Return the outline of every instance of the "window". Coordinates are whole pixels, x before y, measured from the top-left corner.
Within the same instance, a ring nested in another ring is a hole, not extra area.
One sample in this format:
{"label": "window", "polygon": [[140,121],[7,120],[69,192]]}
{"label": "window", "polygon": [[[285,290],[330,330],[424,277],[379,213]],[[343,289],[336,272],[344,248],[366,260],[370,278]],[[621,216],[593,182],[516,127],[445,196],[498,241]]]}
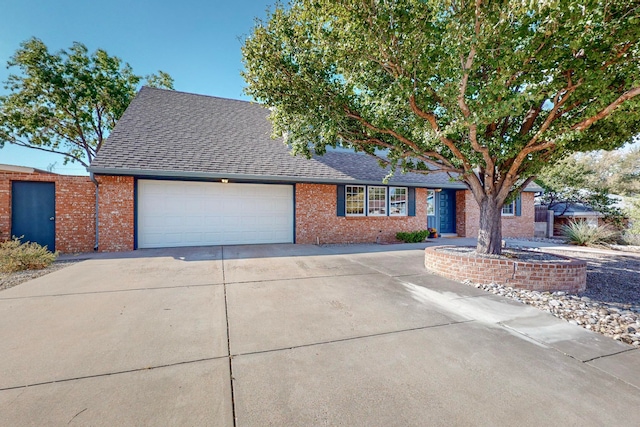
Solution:
{"label": "window", "polygon": [[515,201],[511,202],[511,203],[503,205],[502,212],[502,216],[514,216],[515,212]]}
{"label": "window", "polygon": [[346,203],[346,215],[351,216],[365,216],[365,186],[351,186],[347,185],[345,189]]}
{"label": "window", "polygon": [[435,216],[435,191],[433,190],[428,190],[427,195],[427,215],[434,216]]}
{"label": "window", "polygon": [[401,187],[389,187],[390,216],[407,216],[407,188]]}
{"label": "window", "polygon": [[387,211],[386,207],[387,203],[387,191],[386,187],[377,187],[370,186],[368,189],[368,216],[385,216]]}
{"label": "window", "polygon": [[368,186],[362,185],[336,185],[337,192],[336,213],[338,217],[363,217],[370,216],[374,217],[399,216],[415,216],[415,189],[408,187],[390,187],[379,185]]}

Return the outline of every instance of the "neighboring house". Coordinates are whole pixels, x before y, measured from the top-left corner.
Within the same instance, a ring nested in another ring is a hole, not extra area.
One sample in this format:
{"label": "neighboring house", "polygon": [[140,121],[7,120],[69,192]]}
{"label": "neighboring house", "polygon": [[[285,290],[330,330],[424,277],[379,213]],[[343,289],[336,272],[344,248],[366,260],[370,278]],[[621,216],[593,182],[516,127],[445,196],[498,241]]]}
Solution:
{"label": "neighboring house", "polygon": [[[385,185],[383,179],[387,173],[371,156],[344,150],[333,150],[311,159],[291,155],[281,140],[272,140],[268,109],[253,103],[144,87],[134,99],[88,169],[98,183],[98,230],[100,251],[116,251],[142,248],[225,244],[386,242],[395,240],[397,231],[410,231],[434,227],[442,234],[469,237],[477,236],[479,221],[479,207],[464,185],[441,173],[427,175],[397,172]],[[534,192],[539,189],[531,187],[503,210],[503,236],[534,236]]]}
{"label": "neighboring house", "polygon": [[[604,215],[587,204],[578,202],[574,203],[559,202],[551,205],[547,209],[554,211],[554,235],[561,235],[561,226],[577,221],[585,221],[594,226],[605,224]],[[621,196],[613,195],[608,196],[617,202],[611,206],[623,210],[626,206]]]}

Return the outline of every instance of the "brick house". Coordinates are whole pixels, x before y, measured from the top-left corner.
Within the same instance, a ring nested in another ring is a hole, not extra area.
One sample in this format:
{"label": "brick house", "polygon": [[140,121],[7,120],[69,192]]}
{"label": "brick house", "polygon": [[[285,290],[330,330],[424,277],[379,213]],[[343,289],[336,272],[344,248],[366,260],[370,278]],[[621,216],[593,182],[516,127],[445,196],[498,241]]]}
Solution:
{"label": "brick house", "polygon": [[[383,184],[386,173],[374,158],[360,153],[336,149],[310,159],[291,155],[284,142],[270,139],[271,129],[267,109],[254,103],[145,87],[134,99],[90,166],[88,171],[98,184],[98,251],[119,251],[143,248],[228,244],[285,243],[333,243],[394,241],[397,231],[410,231],[434,227],[443,235],[475,237],[478,231],[479,207],[463,183],[451,181],[446,174],[396,174]],[[503,210],[503,235],[512,237],[534,235],[534,188],[529,188]],[[79,245],[66,251],[86,250],[86,246]],[[87,177],[74,177],[89,184],[94,185]]]}

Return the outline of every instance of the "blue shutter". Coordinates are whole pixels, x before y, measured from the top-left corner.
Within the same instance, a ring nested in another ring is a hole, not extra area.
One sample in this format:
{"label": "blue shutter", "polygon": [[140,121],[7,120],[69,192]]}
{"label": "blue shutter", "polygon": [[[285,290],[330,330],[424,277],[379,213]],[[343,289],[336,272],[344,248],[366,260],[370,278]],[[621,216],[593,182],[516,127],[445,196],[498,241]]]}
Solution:
{"label": "blue shutter", "polygon": [[346,216],[345,215],[345,185],[337,185],[337,216],[342,217]]}
{"label": "blue shutter", "polygon": [[415,188],[408,188],[408,216],[416,216],[416,207],[415,192]]}
{"label": "blue shutter", "polygon": [[518,194],[518,195],[515,200],[515,215],[517,216],[521,216],[521,194]]}

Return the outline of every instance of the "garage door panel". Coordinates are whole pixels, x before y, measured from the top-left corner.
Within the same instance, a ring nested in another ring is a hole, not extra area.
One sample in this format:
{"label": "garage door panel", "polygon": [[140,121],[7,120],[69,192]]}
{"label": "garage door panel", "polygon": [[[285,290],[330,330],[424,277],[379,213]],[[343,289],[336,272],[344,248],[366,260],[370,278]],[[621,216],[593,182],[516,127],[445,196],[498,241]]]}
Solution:
{"label": "garage door panel", "polygon": [[267,243],[289,243],[293,241],[293,186],[287,185],[232,184],[174,181],[138,180],[138,244],[139,248],[203,245]]}

